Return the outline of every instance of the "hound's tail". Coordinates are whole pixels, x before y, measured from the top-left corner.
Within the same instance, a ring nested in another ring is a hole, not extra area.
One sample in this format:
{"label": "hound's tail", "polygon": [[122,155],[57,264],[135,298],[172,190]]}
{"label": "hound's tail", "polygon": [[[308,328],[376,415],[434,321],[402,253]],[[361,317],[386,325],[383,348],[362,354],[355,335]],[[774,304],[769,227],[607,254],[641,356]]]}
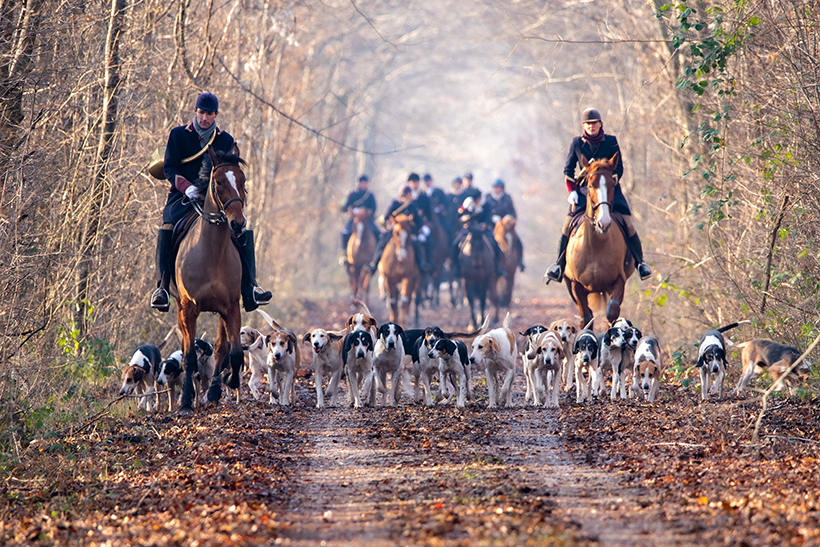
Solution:
{"label": "hound's tail", "polygon": [[286,330],[274,320],[271,316],[261,309],[257,308],[256,311],[262,316],[272,329],[278,331],[282,331]]}
{"label": "hound's tail", "polygon": [[725,331],[733,329],[743,324],[751,323],[751,321],[749,320],[742,320],[744,321],[737,322],[727,325],[724,326],[717,329],[716,330],[721,333],[725,332]]}
{"label": "hound's tail", "polygon": [[359,305],[364,313],[369,316],[374,317],[370,311],[368,307],[364,302],[357,298],[353,300],[355,304]]}
{"label": "hound's tail", "polygon": [[481,326],[477,329],[470,332],[462,333],[464,332],[448,332],[444,334],[450,339],[458,338],[461,339],[471,339],[483,334],[486,330],[489,324],[490,315],[488,313]]}
{"label": "hound's tail", "polygon": [[511,315],[510,317],[510,312],[508,311],[503,322],[503,327],[505,328],[509,328]]}

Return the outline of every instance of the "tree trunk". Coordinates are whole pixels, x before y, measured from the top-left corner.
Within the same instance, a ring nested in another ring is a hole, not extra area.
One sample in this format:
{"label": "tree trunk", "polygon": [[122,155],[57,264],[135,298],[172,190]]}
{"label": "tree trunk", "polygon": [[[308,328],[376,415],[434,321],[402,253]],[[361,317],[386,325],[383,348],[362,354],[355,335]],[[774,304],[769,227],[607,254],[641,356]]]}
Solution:
{"label": "tree trunk", "polygon": [[90,301],[89,282],[93,272],[93,258],[101,228],[102,212],[106,195],[108,164],[117,127],[118,109],[118,98],[120,79],[120,65],[119,46],[126,6],[126,0],[111,0],[111,6],[105,52],[105,70],[103,84],[102,122],[100,128],[100,136],[92,173],[92,182],[90,190],[91,206],[83,232],[81,246],[81,262],[78,269],[77,319],[76,324],[81,328],[81,334],[87,333],[87,307]]}

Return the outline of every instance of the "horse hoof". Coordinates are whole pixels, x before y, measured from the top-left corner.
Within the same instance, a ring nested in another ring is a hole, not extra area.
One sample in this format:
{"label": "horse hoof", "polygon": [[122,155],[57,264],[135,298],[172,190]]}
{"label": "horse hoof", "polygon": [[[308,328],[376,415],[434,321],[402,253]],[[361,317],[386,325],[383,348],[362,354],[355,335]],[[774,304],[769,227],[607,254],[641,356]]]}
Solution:
{"label": "horse hoof", "polygon": [[178,412],[179,417],[185,417],[190,416],[194,414],[194,410],[190,407],[181,407]]}

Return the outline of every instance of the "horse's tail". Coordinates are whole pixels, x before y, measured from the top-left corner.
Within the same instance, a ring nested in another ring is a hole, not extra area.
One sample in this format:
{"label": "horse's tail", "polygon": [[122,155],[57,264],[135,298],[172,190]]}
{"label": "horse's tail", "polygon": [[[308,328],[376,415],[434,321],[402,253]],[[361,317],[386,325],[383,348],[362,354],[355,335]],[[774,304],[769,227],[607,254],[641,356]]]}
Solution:
{"label": "horse's tail", "polygon": [[749,320],[743,320],[743,321],[732,323],[724,326],[717,329],[716,330],[721,333],[725,332],[725,331],[733,329],[743,324],[751,323],[751,321]]}
{"label": "horse's tail", "polygon": [[274,320],[271,316],[261,309],[257,308],[256,310],[265,320],[271,328],[277,331],[281,331],[286,330]]}

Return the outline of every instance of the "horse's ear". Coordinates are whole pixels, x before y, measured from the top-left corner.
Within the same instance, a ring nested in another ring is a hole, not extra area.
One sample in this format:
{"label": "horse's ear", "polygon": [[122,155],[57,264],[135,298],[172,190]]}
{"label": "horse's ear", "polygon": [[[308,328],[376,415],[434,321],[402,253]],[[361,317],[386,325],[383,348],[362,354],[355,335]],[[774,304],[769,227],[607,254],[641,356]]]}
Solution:
{"label": "horse's ear", "polygon": [[614,170],[614,169],[617,165],[619,160],[620,152],[616,151],[614,155],[609,160],[609,167]]}
{"label": "horse's ear", "polygon": [[215,148],[211,145],[209,145],[208,148],[208,154],[211,160],[212,164],[212,165],[216,166],[219,162]]}
{"label": "horse's ear", "polygon": [[581,155],[580,161],[582,168],[583,168],[585,169],[589,167],[589,162],[585,156],[583,155]]}

